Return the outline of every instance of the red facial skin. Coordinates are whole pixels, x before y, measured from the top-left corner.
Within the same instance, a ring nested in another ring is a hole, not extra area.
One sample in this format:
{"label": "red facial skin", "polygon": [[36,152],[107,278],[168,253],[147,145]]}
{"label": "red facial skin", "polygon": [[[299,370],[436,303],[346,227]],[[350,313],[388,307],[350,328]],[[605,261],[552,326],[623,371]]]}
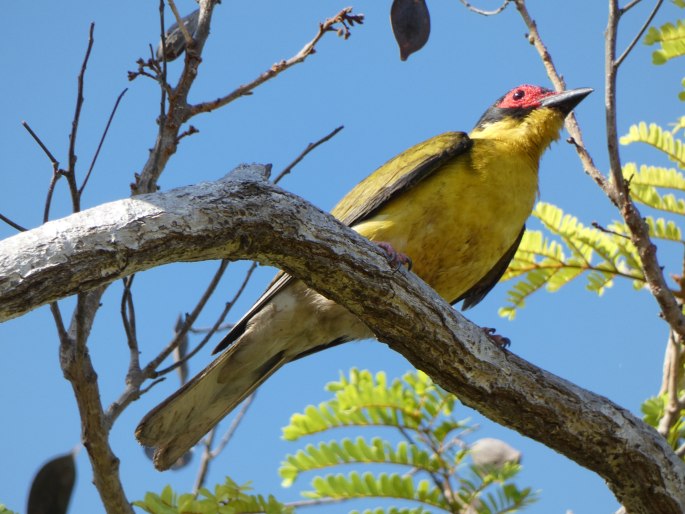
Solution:
{"label": "red facial skin", "polygon": [[522,85],[513,89],[505,95],[501,101],[495,106],[499,108],[532,108],[539,107],[541,100],[549,96],[553,96],[555,92],[539,86],[529,85]]}

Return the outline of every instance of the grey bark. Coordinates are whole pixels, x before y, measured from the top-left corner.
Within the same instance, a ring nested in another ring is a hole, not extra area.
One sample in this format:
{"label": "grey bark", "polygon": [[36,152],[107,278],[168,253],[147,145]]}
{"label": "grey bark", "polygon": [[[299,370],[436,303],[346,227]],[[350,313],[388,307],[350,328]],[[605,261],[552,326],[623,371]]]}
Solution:
{"label": "grey bark", "polygon": [[238,259],[250,258],[283,268],[358,315],[382,340],[464,402],[495,421],[536,439],[603,477],[628,512],[638,514],[685,512],[685,466],[656,431],[613,402],[553,375],[494,345],[481,330],[463,317],[413,274],[391,268],[380,250],[325,213],[266,181],[264,166],[242,166],[222,180],[108,203],[0,241],[0,321],[19,316],[45,303],[101,286],[129,274],[172,262],[227,258]]}

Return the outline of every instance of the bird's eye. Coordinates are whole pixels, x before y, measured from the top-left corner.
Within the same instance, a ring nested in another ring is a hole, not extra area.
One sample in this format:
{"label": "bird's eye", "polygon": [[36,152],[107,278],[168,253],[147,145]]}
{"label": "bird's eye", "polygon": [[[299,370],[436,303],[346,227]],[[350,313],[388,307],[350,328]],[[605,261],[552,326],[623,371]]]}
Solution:
{"label": "bird's eye", "polygon": [[525,95],[525,91],[521,89],[517,89],[513,94],[512,98],[517,101],[522,99]]}

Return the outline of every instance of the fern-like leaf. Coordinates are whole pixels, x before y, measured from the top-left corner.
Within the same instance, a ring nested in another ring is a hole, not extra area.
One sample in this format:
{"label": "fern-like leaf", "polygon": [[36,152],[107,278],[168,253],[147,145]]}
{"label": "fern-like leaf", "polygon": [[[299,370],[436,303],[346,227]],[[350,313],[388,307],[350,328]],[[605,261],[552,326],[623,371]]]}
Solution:
{"label": "fern-like leaf", "polygon": [[354,510],[350,511],[350,514],[429,514],[432,512],[422,507],[409,508],[405,508],[397,507],[391,506],[393,507],[384,508],[366,509],[362,511]]}
{"label": "fern-like leaf", "polygon": [[640,122],[639,124],[630,126],[628,133],[620,138],[620,143],[626,145],[638,142],[648,144],[657,149],[663,153],[680,168],[685,168],[685,149],[681,140],[674,137],[673,133],[653,123],[648,125],[644,122]]}
{"label": "fern-like leaf", "polygon": [[[290,424],[283,429],[283,438],[287,440],[296,440],[302,437],[319,433],[332,428],[348,426],[375,426],[398,427],[408,430],[417,430],[421,421],[427,417],[433,419],[442,413],[450,413],[455,399],[431,382],[427,375],[420,372],[414,375],[405,375],[404,382],[396,379],[389,385],[384,373],[380,372],[373,376],[367,371],[352,370],[349,380],[342,375],[339,381],[328,384],[327,389],[335,394],[335,398],[315,406],[307,406],[304,412],[291,416]],[[448,427],[443,427],[443,433],[460,428],[461,424],[455,421]]]}
{"label": "fern-like leaf", "polygon": [[[663,194],[657,189],[669,189],[681,193],[685,193],[685,176],[679,171],[673,168],[667,168],[643,165],[638,169],[635,163],[627,163],[623,169],[624,176],[630,183],[630,189],[633,199],[652,208],[674,214],[685,215],[685,199],[678,197],[671,193]],[[653,236],[672,241],[681,241],[680,230],[674,222],[662,220],[652,220],[652,226]]]}
{"label": "fern-like leaf", "polygon": [[414,445],[409,445],[405,440],[394,446],[378,437],[372,439],[369,445],[361,436],[354,441],[347,438],[340,441],[321,442],[316,446],[310,444],[293,455],[288,455],[279,470],[279,475],[283,478],[282,485],[287,488],[296,480],[300,473],[328,468],[344,464],[357,463],[381,463],[401,465],[431,473],[436,472],[444,465],[435,455]]}
{"label": "fern-like leaf", "polygon": [[[587,288],[600,295],[612,285],[615,276],[624,276],[637,280],[642,280],[643,276],[637,255],[630,241],[621,235],[584,226],[574,217],[565,213],[557,207],[540,201],[532,214],[541,221],[546,230],[559,240],[547,238],[539,231],[526,231],[516,254],[502,280],[514,278],[520,279],[508,292],[508,305],[500,309],[499,314],[504,317],[513,318],[518,310],[524,306],[527,298],[540,289],[545,288],[553,292],[585,273],[588,277]],[[661,233],[673,236],[676,232],[666,223]]]}
{"label": "fern-like leaf", "polygon": [[665,63],[669,60],[680,56],[685,55],[685,24],[679,19],[676,24],[666,23],[659,28],[651,27],[645,36],[644,43],[647,45],[660,44],[661,48],[652,53],[653,64],[660,65]]}
{"label": "fern-like leaf", "polygon": [[216,486],[213,494],[206,488],[200,489],[197,497],[193,494],[177,494],[167,485],[160,495],[153,493],[147,493],[143,501],[137,501],[132,504],[141,508],[146,512],[153,514],[221,514],[229,512],[233,514],[254,514],[258,513],[271,514],[292,514],[295,510],[276,500],[273,496],[252,495],[245,493],[251,488],[247,485],[239,485],[227,477],[224,483]]}
{"label": "fern-like leaf", "polygon": [[381,473],[377,475],[367,472],[361,474],[353,471],[346,475],[340,474],[330,474],[323,477],[316,477],[312,482],[313,491],[304,492],[303,496],[312,499],[332,498],[349,500],[362,498],[381,497],[409,500],[419,502],[434,507],[449,510],[449,505],[442,494],[442,490],[434,486],[427,480],[421,480],[416,483],[414,477],[407,475],[403,476],[395,473]]}

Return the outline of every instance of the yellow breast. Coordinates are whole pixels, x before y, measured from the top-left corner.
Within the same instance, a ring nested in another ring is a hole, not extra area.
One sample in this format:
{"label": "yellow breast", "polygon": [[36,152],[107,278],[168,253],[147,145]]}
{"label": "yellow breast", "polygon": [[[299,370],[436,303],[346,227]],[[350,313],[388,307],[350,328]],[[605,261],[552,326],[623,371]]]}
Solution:
{"label": "yellow breast", "polygon": [[408,255],[413,260],[413,270],[448,301],[453,301],[470,288],[484,276],[515,241],[533,207],[537,192],[537,178],[538,156],[532,156],[501,141],[474,137],[472,149],[454,159],[412,188],[387,203],[372,217],[352,227],[370,240],[390,242],[395,249]]}

